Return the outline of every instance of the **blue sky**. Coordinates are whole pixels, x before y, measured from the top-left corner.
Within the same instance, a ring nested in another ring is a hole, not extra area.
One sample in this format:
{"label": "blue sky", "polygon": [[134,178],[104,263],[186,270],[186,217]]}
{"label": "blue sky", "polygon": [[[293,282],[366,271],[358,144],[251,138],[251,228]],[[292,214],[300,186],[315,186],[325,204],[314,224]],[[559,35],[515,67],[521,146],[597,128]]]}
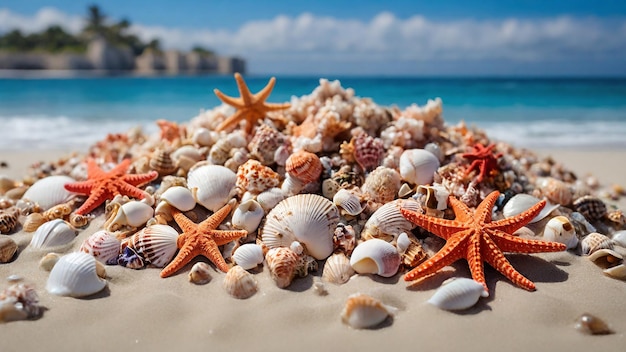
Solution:
{"label": "blue sky", "polygon": [[[485,0],[477,2],[461,1],[338,1],[203,1],[177,0],[130,1],[110,0],[100,4],[104,13],[114,20],[128,18],[134,25],[131,30],[146,40],[159,36],[165,48],[186,49],[198,44],[215,49],[219,54],[238,55],[246,59],[250,73],[269,74],[300,74],[482,75],[626,75],[626,1]],[[79,31],[87,7],[92,1],[62,1],[14,0],[0,3],[0,33],[16,27],[28,32],[38,30],[56,22],[73,31]]]}

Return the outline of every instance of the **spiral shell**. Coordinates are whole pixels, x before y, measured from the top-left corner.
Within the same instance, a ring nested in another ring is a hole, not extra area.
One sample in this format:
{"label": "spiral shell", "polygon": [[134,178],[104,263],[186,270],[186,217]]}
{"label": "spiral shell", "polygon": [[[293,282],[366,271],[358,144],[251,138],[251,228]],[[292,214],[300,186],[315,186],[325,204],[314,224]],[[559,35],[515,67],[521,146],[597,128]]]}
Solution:
{"label": "spiral shell", "polygon": [[219,165],[200,165],[200,162],[189,171],[187,180],[188,188],[193,192],[196,202],[209,210],[214,212],[218,210],[226,204],[237,193],[235,187],[237,176],[234,172],[227,168]]}
{"label": "spiral shell", "polygon": [[230,295],[238,299],[246,299],[254,295],[258,290],[258,284],[254,276],[241,267],[236,265],[229,269],[224,278],[222,286]]}
{"label": "spiral shell", "polygon": [[129,201],[114,210],[103,226],[108,231],[117,231],[126,226],[130,226],[132,228],[137,228],[144,225],[154,214],[153,208],[149,205],[140,201]]}
{"label": "spiral shell", "polygon": [[232,216],[232,224],[234,228],[246,230],[248,233],[252,233],[256,231],[262,219],[266,215],[262,207],[257,201],[251,199],[240,204],[235,210]]}
{"label": "spiral shell", "polygon": [[255,268],[264,261],[264,255],[262,247],[260,245],[248,243],[240,246],[235,250],[232,256],[235,263],[240,266],[244,269],[247,270]]}
{"label": "spiral shell", "polygon": [[356,293],[349,296],[341,313],[341,318],[343,322],[353,328],[360,329],[371,328],[375,327],[397,312],[396,308],[384,304],[379,300],[371,296],[359,293]]}
{"label": "spiral shell", "polygon": [[301,150],[294,153],[286,160],[285,169],[288,174],[304,183],[305,184],[317,181],[319,178],[323,169],[322,164],[319,158],[316,154],[302,150]]}
{"label": "spiral shell", "polygon": [[144,264],[149,264],[161,268],[165,267],[173,258],[177,249],[178,232],[173,227],[166,225],[157,224],[149,226],[134,234],[127,245],[134,250],[144,260]]}
{"label": "spiral shell", "polygon": [[160,177],[167,175],[173,174],[177,170],[177,166],[170,156],[170,152],[164,149],[157,149],[151,156],[148,164],[151,169],[157,171]]}
{"label": "spiral shell", "polygon": [[342,253],[336,253],[328,257],[323,268],[322,276],[322,280],[335,284],[341,284],[346,283],[355,272],[351,265],[350,266],[350,261],[346,255]]}
{"label": "spiral shell", "polygon": [[376,274],[385,277],[390,277],[395,275],[399,268],[401,260],[400,256],[395,246],[390,243],[380,239],[375,238],[363,242],[356,246],[350,258],[350,264],[355,271],[360,274]]}
{"label": "spiral shell", "polygon": [[32,238],[30,244],[32,248],[40,249],[66,245],[76,238],[77,233],[74,228],[62,219],[55,219],[44,224],[37,229]]}
{"label": "spiral shell", "polygon": [[51,271],[46,286],[46,290],[52,294],[64,296],[79,297],[88,296],[96,293],[102,290],[106,285],[106,281],[102,279],[97,275],[96,262],[95,258],[83,252],[74,252],[61,257]]}
{"label": "spiral shell", "polygon": [[456,278],[445,282],[428,301],[428,303],[436,306],[441,309],[448,310],[462,310],[470,308],[476,304],[481,297],[488,297],[488,293],[482,284],[471,279],[463,278]]}
{"label": "spiral shell", "polygon": [[279,247],[277,248],[273,248],[268,251],[265,258],[271,277],[279,288],[285,288],[290,285],[296,274],[300,260],[297,254],[289,248],[283,247]]}
{"label": "spiral shell", "polygon": [[267,165],[273,164],[275,160],[275,154],[277,149],[284,144],[286,140],[284,135],[266,124],[261,124],[256,130],[254,136],[248,145],[248,149],[251,156],[259,160],[262,164]]}
{"label": "spiral shell", "polygon": [[112,265],[117,264],[117,260],[121,250],[121,243],[116,237],[109,232],[104,230],[101,230],[94,233],[85,240],[80,247],[80,251],[84,252],[93,256],[101,263]]}
{"label": "spiral shell", "polygon": [[543,240],[548,241],[562,243],[566,245],[567,249],[571,249],[575,248],[578,244],[578,238],[574,227],[567,217],[563,216],[556,216],[548,221],[544,229],[543,234]]}

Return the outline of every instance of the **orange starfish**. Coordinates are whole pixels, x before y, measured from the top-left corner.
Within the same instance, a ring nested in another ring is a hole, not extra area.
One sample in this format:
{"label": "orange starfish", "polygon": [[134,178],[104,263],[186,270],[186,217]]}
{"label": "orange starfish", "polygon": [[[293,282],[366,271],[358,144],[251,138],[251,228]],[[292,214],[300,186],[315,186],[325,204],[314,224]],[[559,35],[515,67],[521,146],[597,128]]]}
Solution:
{"label": "orange starfish", "polygon": [[85,202],[76,212],[76,214],[85,215],[89,213],[107,200],[113,199],[118,194],[130,196],[139,199],[143,199],[146,193],[137,187],[156,179],[159,175],[155,170],[145,174],[126,174],[131,162],[131,159],[126,159],[114,168],[108,172],[103,171],[92,158],[87,160],[87,168],[88,180],[74,183],[65,184],[64,188],[69,191],[89,196]]}
{"label": "orange starfish", "polygon": [[427,216],[423,214],[405,209],[401,209],[403,216],[413,223],[446,240],[445,246],[431,258],[405,275],[405,280],[410,281],[425,277],[435,273],[444,267],[462,258],[467,260],[473,279],[481,284],[488,290],[485,281],[483,260],[517,285],[527,290],[534,290],[536,285],[515,270],[505,257],[503,252],[526,253],[551,252],[562,251],[567,248],[564,244],[553,242],[523,239],[511,234],[531,221],[547,203],[543,200],[529,209],[515,216],[491,222],[493,207],[499,195],[499,191],[494,191],[485,198],[473,212],[462,202],[451,196],[448,200],[456,216],[456,220],[449,220]]}
{"label": "orange starfish", "polygon": [[231,210],[231,206],[227,204],[201,223],[196,224],[174,208],[172,212],[174,219],[184,232],[178,237],[177,244],[179,251],[175,258],[161,271],[160,276],[163,278],[170,276],[182,268],[197,256],[202,255],[206,257],[222,271],[227,272],[228,268],[218,248],[220,246],[247,235],[247,231],[243,230],[234,230],[230,231],[216,230],[220,223],[224,220]]}
{"label": "orange starfish", "polygon": [[246,132],[250,134],[257,121],[265,117],[267,112],[285,109],[290,107],[290,103],[277,104],[279,103],[266,103],[265,101],[269,96],[275,84],[275,77],[272,77],[267,85],[260,91],[256,94],[252,94],[249,90],[243,78],[239,73],[235,73],[235,77],[241,98],[235,98],[224,95],[220,90],[214,88],[214,92],[221,101],[238,109],[234,114],[221,123],[217,128],[217,131],[220,131],[231,128],[239,123],[240,121],[245,119],[247,121]]}
{"label": "orange starfish", "polygon": [[156,120],[156,122],[160,129],[160,136],[162,140],[166,140],[170,142],[175,142],[173,141],[180,140],[185,135],[186,131],[184,126],[179,125],[175,122],[162,119]]}
{"label": "orange starfish", "polygon": [[465,176],[469,175],[469,173],[475,169],[479,170],[479,174],[477,178],[477,182],[482,182],[483,178],[497,172],[498,166],[497,159],[501,157],[503,153],[499,153],[494,155],[492,151],[496,144],[491,144],[486,147],[482,143],[478,143],[473,146],[473,152],[461,154],[463,157],[471,160],[471,165],[465,170]]}

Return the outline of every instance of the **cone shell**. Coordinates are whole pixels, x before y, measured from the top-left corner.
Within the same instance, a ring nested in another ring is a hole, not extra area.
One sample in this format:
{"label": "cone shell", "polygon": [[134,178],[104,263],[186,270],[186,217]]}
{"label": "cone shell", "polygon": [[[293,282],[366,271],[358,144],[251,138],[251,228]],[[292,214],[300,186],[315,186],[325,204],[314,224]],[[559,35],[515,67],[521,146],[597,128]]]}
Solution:
{"label": "cone shell", "polygon": [[395,246],[390,243],[383,240],[374,238],[363,242],[356,246],[350,258],[350,264],[355,271],[360,274],[376,274],[385,277],[390,277],[395,275],[398,271],[401,260],[400,256]]}
{"label": "cone shell", "polygon": [[343,210],[348,214],[354,216],[358,215],[363,211],[363,207],[361,206],[360,199],[358,195],[348,190],[344,189],[340,189],[333,197],[333,203],[338,207]]}
{"label": "cone shell", "polygon": [[600,249],[613,249],[613,241],[608,237],[602,234],[594,232],[586,236],[581,240],[581,250],[583,255],[589,255],[595,252]]}
{"label": "cone shell", "polygon": [[463,278],[456,278],[444,283],[427,302],[441,309],[448,310],[462,310],[470,308],[476,304],[481,297],[488,297],[488,293],[482,284],[471,279]]}
{"label": "cone shell", "polygon": [[400,157],[399,166],[400,174],[404,180],[410,183],[418,185],[423,185],[432,183],[434,175],[440,165],[439,161],[436,156],[427,150],[419,149],[410,149],[403,152]]}
{"label": "cone shell", "polygon": [[97,275],[96,262],[95,258],[83,252],[74,252],[61,257],[51,271],[46,286],[46,290],[52,294],[63,296],[80,297],[92,295],[102,290],[106,285],[106,281],[102,279]]}
{"label": "cone shell", "polygon": [[226,167],[218,165],[197,165],[189,171],[187,181],[189,189],[194,193],[194,197],[197,203],[214,212],[218,210],[226,204],[236,194],[235,185],[237,178],[236,174]]}
{"label": "cone shell", "polygon": [[235,251],[232,256],[235,263],[240,266],[244,269],[247,270],[255,268],[264,261],[264,257],[263,248],[259,245],[250,243],[239,246]]}
{"label": "cone shell", "polygon": [[145,264],[149,264],[161,268],[165,267],[173,258],[177,250],[177,245],[178,233],[173,227],[166,225],[157,224],[147,227],[136,233],[132,236],[128,246],[132,248],[137,254],[143,258]]}
{"label": "cone shell", "polygon": [[273,248],[268,251],[265,257],[270,274],[270,275],[279,288],[285,288],[290,285],[296,274],[300,261],[298,255],[289,248],[283,247],[276,248]]}
{"label": "cone shell", "polygon": [[382,166],[377,168],[368,175],[362,187],[362,191],[370,197],[374,201],[378,203],[386,203],[391,201],[395,198],[399,191],[401,186],[401,176],[396,170]]}
{"label": "cone shell", "polygon": [[326,282],[328,282],[339,285],[345,283],[349,280],[351,276],[355,274],[354,270],[350,264],[350,261],[346,255],[342,253],[336,253],[328,257],[323,268],[322,279]]}
{"label": "cone shell", "polygon": [[104,230],[101,230],[94,233],[86,239],[80,247],[80,251],[84,252],[91,255],[96,258],[99,262],[112,265],[117,264],[117,259],[121,249],[121,243],[114,235],[109,232]]}
{"label": "cone shell", "polygon": [[232,224],[234,228],[246,230],[248,233],[252,233],[256,231],[261,221],[265,215],[265,213],[262,207],[257,201],[251,199],[241,203],[235,210],[232,216]]}
{"label": "cone shell", "polygon": [[389,241],[398,236],[403,232],[409,232],[416,226],[405,218],[401,213],[399,209],[403,208],[417,212],[421,211],[421,207],[417,201],[413,199],[399,199],[385,204],[373,213],[365,224],[360,237],[365,240],[374,238],[378,238]]}
{"label": "cone shell", "polygon": [[231,268],[226,274],[222,286],[230,295],[238,299],[246,299],[255,294],[258,290],[258,284],[254,276],[241,267],[236,265]]}
{"label": "cone shell", "polygon": [[55,219],[40,226],[34,234],[29,245],[33,248],[40,249],[66,245],[76,238],[77,232],[68,223],[61,219]]}
{"label": "cone shell", "polygon": [[26,199],[38,204],[40,208],[44,211],[56,205],[67,202],[75,197],[74,193],[67,191],[64,187],[65,184],[77,182],[73,178],[66,176],[57,175],[53,176],[49,176],[39,180],[29,187],[22,197],[22,199]]}
{"label": "cone shell", "polygon": [[578,240],[575,229],[573,225],[566,216],[556,216],[548,221],[544,229],[543,236],[543,240],[548,241],[561,243],[566,245],[567,249],[571,249],[575,248],[578,244]]}
{"label": "cone shell", "polygon": [[270,248],[290,246],[293,241],[299,241],[305,246],[308,254],[319,260],[327,258],[333,252],[333,234],[339,220],[339,213],[337,207],[329,200],[321,196],[313,194],[302,194],[286,198],[268,213],[265,224],[261,230],[262,241]]}
{"label": "cone shell", "polygon": [[290,155],[285,164],[285,169],[288,174],[306,184],[317,181],[321,174],[323,168],[320,159],[316,154],[301,150]]}
{"label": "cone shell", "polygon": [[397,309],[386,305],[377,299],[365,294],[357,293],[349,296],[341,313],[341,318],[343,322],[353,328],[359,329],[372,328],[380,324],[390,316],[394,315]]}

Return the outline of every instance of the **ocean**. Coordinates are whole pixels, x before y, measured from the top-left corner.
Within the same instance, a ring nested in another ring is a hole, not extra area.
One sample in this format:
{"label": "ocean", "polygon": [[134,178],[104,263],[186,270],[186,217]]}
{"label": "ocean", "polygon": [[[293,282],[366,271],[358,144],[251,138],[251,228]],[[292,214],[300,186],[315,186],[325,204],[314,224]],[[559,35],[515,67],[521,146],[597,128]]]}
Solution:
{"label": "ocean", "polygon": [[[329,77],[330,81],[338,78],[344,88],[353,88],[357,96],[370,98],[379,105],[394,105],[403,108],[411,104],[424,105],[430,99],[440,97],[443,101],[443,116],[448,125],[462,121],[486,130],[490,138],[508,142],[516,146],[534,149],[568,147],[591,148],[626,148],[626,79],[564,78],[405,78],[383,77]],[[157,131],[155,120],[166,119],[181,122],[189,121],[204,109],[210,109],[221,103],[213,93],[213,88],[218,88],[228,95],[238,96],[235,82],[232,76],[144,77],[71,77],[49,78],[0,78],[0,152],[23,149],[78,149],[85,148],[112,132],[124,132],[139,125],[147,132]],[[310,94],[319,83],[320,77],[279,77],[268,102],[289,102],[292,96]],[[267,84],[268,76],[245,76],[246,82],[254,93]]]}

